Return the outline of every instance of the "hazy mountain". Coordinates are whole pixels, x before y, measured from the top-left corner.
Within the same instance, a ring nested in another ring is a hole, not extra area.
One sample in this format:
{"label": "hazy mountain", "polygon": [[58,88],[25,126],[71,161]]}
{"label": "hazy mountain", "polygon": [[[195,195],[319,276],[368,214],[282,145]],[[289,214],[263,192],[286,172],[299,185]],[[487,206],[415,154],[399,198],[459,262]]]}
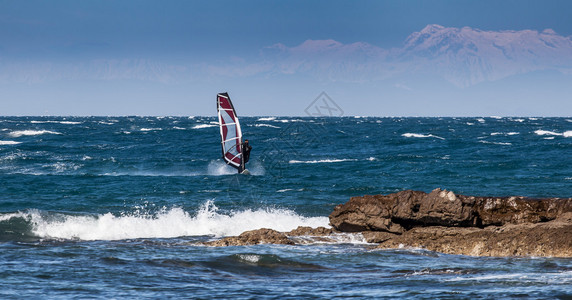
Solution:
{"label": "hazy mountain", "polygon": [[513,31],[484,31],[467,27],[459,28],[448,28],[437,25],[428,25],[422,31],[411,34],[405,42],[404,46],[393,59],[397,63],[404,63],[411,71],[435,72],[459,86],[469,86],[484,81],[494,81],[508,76],[542,70],[556,70],[566,73],[572,73],[572,40],[568,37],[560,36],[550,29],[539,32],[531,30]]}
{"label": "hazy mountain", "polygon": [[532,30],[512,31],[484,31],[467,27],[459,28],[448,28],[438,25],[428,25],[422,31],[412,33],[405,41],[402,47],[391,49],[383,49],[364,42],[345,44],[332,40],[308,40],[298,46],[290,47],[280,44],[268,48],[263,51],[263,58],[275,64],[273,71],[288,74],[307,72],[323,80],[359,82],[393,78],[414,75],[439,76],[459,87],[466,87],[485,81],[493,81],[514,75],[543,70],[555,70],[565,74],[572,74],[572,38],[559,35],[549,28],[541,32]]}
{"label": "hazy mountain", "polygon": [[73,62],[41,62],[4,60],[0,57],[0,83],[20,82],[25,83],[47,82],[57,80],[135,80],[165,83],[191,82],[214,78],[251,78],[257,76],[268,78],[276,76],[302,75],[299,78],[310,78],[325,83],[368,83],[388,80],[395,82],[393,86],[406,90],[410,89],[409,85],[424,80],[438,78],[458,87],[468,87],[483,82],[490,82],[516,75],[542,71],[554,71],[560,74],[572,75],[572,38],[559,35],[550,29],[540,32],[532,30],[512,31],[484,31],[467,27],[459,28],[449,28],[438,25],[428,25],[421,31],[412,33],[399,48],[385,49],[363,42],[346,44],[333,40],[308,40],[292,48],[281,43],[264,48],[256,60],[237,57],[221,58],[217,63],[195,62],[173,62],[149,59],[124,59],[104,58]]}

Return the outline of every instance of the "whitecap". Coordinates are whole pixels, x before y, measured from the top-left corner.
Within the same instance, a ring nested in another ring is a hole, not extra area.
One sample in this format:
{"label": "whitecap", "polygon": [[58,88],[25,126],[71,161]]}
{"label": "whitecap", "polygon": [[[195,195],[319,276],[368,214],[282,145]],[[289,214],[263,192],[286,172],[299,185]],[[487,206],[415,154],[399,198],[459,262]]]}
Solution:
{"label": "whitecap", "polygon": [[414,138],[435,138],[444,140],[446,138],[444,138],[430,134],[426,134],[410,133],[405,133],[401,135],[409,138],[413,137]]}
{"label": "whitecap", "polygon": [[268,124],[255,124],[255,127],[263,127],[276,128],[280,128],[280,127]]}
{"label": "whitecap", "polygon": [[498,135],[503,135],[508,136],[521,134],[518,132],[494,132],[489,135],[493,136]]}
{"label": "whitecap", "polygon": [[142,128],[139,130],[143,132],[154,131],[159,131],[163,129],[161,128]]}
{"label": "whitecap", "polygon": [[289,163],[292,164],[306,164],[325,163],[334,163],[350,161],[356,161],[356,159],[323,159],[321,160],[312,160],[306,161],[294,160],[290,160]]}
{"label": "whitecap", "polygon": [[558,136],[571,137],[572,135],[572,131],[567,131],[563,133],[554,132],[554,131],[541,130],[537,130],[533,133],[535,133],[538,135],[547,135]]}
{"label": "whitecap", "polygon": [[512,143],[504,142],[494,142],[482,140],[478,142],[488,144],[505,145],[512,145]]}
{"label": "whitecap", "polygon": [[52,123],[68,125],[76,125],[81,124],[84,122],[68,121],[50,121],[52,120],[44,121],[39,121],[33,120],[29,122],[33,124],[41,124]]}
{"label": "whitecap", "polygon": [[11,141],[4,141],[0,140],[0,145],[12,145],[21,144],[21,142]]}
{"label": "whitecap", "polygon": [[258,121],[271,121],[276,120],[276,117],[262,117],[257,120]]}
{"label": "whitecap", "polygon": [[63,215],[57,218],[47,217],[37,211],[31,211],[24,217],[31,220],[34,234],[42,238],[72,239],[87,240],[114,240],[148,238],[170,238],[188,236],[200,236],[209,235],[218,237],[229,236],[235,236],[245,231],[263,228],[268,228],[284,232],[292,230],[299,226],[322,227],[329,227],[329,221],[327,217],[306,217],[299,215],[292,210],[271,208],[253,210],[247,209],[227,214],[219,213],[214,201],[210,200],[203,204],[196,214],[192,214],[177,207],[161,209],[158,213],[147,213],[144,209],[128,214],[116,215],[109,213],[92,216],[81,216]]}
{"label": "whitecap", "polygon": [[60,134],[62,133],[52,131],[44,130],[20,130],[18,131],[14,131],[8,134],[9,135],[13,137],[30,136],[40,135],[47,134]]}
{"label": "whitecap", "polygon": [[211,124],[199,124],[194,126],[193,125],[192,129],[200,129],[204,128],[215,127],[219,125]]}

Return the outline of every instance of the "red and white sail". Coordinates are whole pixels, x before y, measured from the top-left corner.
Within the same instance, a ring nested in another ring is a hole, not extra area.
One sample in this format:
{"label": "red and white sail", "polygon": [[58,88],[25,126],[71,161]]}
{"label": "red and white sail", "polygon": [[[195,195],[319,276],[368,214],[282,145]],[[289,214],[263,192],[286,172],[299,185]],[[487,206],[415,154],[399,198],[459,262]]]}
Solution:
{"label": "red and white sail", "polygon": [[222,152],[223,158],[227,164],[235,167],[240,174],[244,169],[244,162],[242,152],[242,133],[239,121],[236,112],[228,94],[229,93],[219,93],[217,96],[217,109],[220,128]]}

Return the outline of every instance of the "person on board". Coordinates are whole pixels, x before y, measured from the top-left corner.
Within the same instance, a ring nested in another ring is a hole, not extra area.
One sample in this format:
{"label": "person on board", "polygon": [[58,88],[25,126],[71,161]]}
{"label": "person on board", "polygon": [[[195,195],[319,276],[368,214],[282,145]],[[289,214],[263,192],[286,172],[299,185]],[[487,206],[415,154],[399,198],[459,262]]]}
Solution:
{"label": "person on board", "polygon": [[245,163],[247,163],[249,161],[250,153],[252,146],[250,146],[248,138],[247,140],[246,138],[243,144],[244,164]]}

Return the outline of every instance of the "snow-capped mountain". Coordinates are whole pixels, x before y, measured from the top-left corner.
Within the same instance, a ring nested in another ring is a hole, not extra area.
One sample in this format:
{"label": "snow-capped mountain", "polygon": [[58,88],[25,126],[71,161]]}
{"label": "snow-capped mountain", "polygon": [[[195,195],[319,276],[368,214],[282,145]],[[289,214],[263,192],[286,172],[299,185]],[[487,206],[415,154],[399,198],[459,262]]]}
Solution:
{"label": "snow-capped mountain", "polygon": [[559,35],[549,28],[541,32],[532,30],[510,31],[485,31],[468,27],[458,28],[449,28],[438,25],[428,25],[421,31],[412,33],[405,41],[403,48],[385,49],[362,42],[345,44],[332,40],[308,40],[298,46],[290,47],[280,44],[265,49],[263,58],[274,63],[274,72],[289,74],[300,72],[309,73],[324,80],[341,81],[367,81],[392,78],[397,76],[418,75],[439,76],[460,87],[466,87],[485,81],[493,81],[515,75],[542,70],[553,70],[572,75],[572,38]]}
{"label": "snow-capped mountain", "polygon": [[448,28],[438,25],[428,25],[422,31],[413,33],[407,39],[404,46],[396,57],[400,62],[414,66],[412,70],[426,72],[436,72],[448,80],[460,86],[468,86],[484,81],[492,81],[516,74],[521,74],[533,71],[550,69],[568,73],[572,70],[572,39],[558,35],[551,28],[540,32],[532,30],[512,31],[484,31],[467,27],[459,28]]}

